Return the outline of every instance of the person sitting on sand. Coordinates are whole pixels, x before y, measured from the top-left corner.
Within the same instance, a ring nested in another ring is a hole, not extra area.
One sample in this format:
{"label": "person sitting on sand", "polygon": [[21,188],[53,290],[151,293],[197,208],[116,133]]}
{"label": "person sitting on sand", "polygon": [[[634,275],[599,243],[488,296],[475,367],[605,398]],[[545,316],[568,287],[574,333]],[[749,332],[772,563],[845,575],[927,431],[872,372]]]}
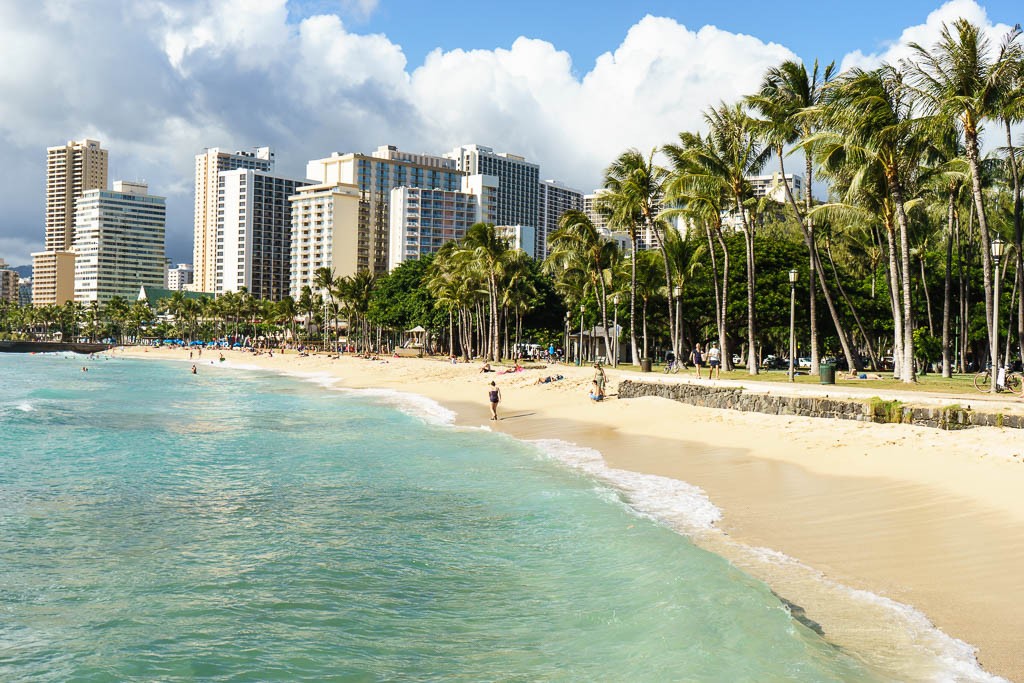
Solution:
{"label": "person sitting on sand", "polygon": [[604,397],[604,394],[596,379],[592,383],[590,391],[590,397],[593,401],[598,402],[603,401]]}
{"label": "person sitting on sand", "polygon": [[482,373],[487,373],[494,372],[489,363],[485,363],[479,372]]}

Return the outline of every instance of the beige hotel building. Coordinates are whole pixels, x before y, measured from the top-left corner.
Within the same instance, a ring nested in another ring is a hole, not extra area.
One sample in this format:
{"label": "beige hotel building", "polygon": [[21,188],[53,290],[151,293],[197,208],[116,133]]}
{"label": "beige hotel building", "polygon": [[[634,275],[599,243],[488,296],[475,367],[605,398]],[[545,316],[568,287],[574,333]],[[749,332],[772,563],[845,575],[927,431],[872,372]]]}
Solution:
{"label": "beige hotel building", "polygon": [[108,180],[108,153],[98,141],[86,139],[47,148],[45,235],[45,251],[33,253],[33,304],[37,306],[65,303],[73,298],[75,258],[73,250],[76,202],[87,190],[106,189]]}

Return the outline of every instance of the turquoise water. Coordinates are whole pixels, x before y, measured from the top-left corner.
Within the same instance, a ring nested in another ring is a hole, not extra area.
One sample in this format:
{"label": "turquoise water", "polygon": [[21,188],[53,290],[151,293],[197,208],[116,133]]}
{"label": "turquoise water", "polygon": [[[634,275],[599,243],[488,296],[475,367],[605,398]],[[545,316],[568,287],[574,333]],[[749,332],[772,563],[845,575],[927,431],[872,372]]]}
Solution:
{"label": "turquoise water", "polygon": [[871,681],[884,679],[795,620],[769,589],[664,526],[632,512],[611,490],[546,458],[537,448],[486,432],[435,425],[360,394],[339,392],[294,379],[203,366],[195,377],[181,364],[0,354],[0,647],[0,681],[245,680],[578,681]]}

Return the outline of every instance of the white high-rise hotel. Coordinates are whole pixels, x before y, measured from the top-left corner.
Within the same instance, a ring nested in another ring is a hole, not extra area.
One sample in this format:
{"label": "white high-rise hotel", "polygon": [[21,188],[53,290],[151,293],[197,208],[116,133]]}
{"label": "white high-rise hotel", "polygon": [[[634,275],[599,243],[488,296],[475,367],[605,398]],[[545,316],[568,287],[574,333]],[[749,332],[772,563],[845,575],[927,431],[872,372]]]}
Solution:
{"label": "white high-rise hotel", "polygon": [[290,199],[307,181],[280,177],[251,168],[219,172],[216,235],[215,294],[246,289],[256,298],[277,301],[289,294],[292,220]]}
{"label": "white high-rise hotel", "polygon": [[113,190],[95,189],[84,192],[77,203],[73,249],[76,256],[74,271],[74,301],[105,303],[115,296],[134,301],[141,286],[162,287],[164,280],[165,198],[149,195],[147,184],[116,181]]}
{"label": "white high-rise hotel", "polygon": [[559,222],[563,214],[570,210],[583,211],[584,194],[558,181],[548,179],[539,182],[540,219],[536,236],[536,258],[543,259],[547,257],[550,250],[548,244],[549,236],[558,229]]}
{"label": "white high-rise hotel", "polygon": [[273,171],[274,155],[269,147],[261,147],[249,152],[241,151],[230,153],[217,148],[209,148],[201,154],[196,155],[193,258],[194,276],[193,290],[203,292],[214,292],[216,284],[216,238],[220,179],[219,174],[224,171],[239,169],[252,169],[266,172]]}

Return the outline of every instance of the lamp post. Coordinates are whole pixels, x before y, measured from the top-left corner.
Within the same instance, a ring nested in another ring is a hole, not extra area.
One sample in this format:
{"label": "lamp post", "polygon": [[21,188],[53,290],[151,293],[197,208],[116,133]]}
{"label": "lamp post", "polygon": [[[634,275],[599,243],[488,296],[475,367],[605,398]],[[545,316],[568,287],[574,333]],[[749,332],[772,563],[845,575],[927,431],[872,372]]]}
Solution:
{"label": "lamp post", "polygon": [[582,366],[583,360],[583,326],[584,320],[585,304],[580,304],[580,324],[579,345],[577,357],[577,362],[578,366]]}
{"label": "lamp post", "polygon": [[613,367],[617,367],[618,361],[619,332],[617,322],[617,312],[620,299],[618,294],[615,294],[612,299],[614,308],[613,315],[614,320],[613,325],[614,335],[615,333],[613,348],[614,346],[613,355]]}
{"label": "lamp post", "polygon": [[1000,262],[1006,245],[998,235],[990,244],[991,254],[995,263],[993,313],[993,338],[991,343],[993,388],[1000,384],[999,365],[999,308]]}
{"label": "lamp post", "polygon": [[570,346],[570,325],[571,313],[567,311],[565,315],[565,331],[563,355],[563,362],[569,362]]}
{"label": "lamp post", "polygon": [[795,286],[798,279],[798,271],[792,268],[788,274],[791,287],[791,304],[790,327],[789,360],[788,378],[790,382],[795,382],[794,371],[795,339]]}

